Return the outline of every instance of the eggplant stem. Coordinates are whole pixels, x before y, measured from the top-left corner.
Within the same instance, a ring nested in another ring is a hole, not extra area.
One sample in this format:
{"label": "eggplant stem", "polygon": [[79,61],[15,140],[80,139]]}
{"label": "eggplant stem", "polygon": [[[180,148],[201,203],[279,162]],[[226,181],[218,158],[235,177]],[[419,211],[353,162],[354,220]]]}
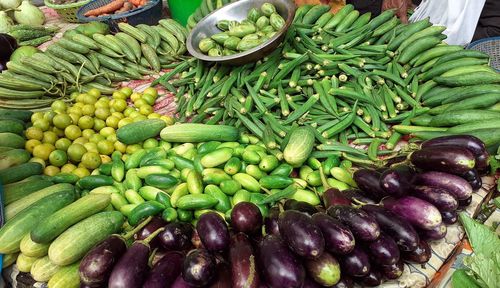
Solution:
{"label": "eggplant stem", "polygon": [[153,266],[153,263],[152,263],[154,259],[155,255],[158,250],[158,248],[155,248],[152,252],[148,260],[148,266],[151,267]]}
{"label": "eggplant stem", "polygon": [[368,203],[360,201],[360,200],[354,197],[351,200],[357,204],[358,205],[352,204],[353,207],[358,208],[359,208],[368,204]]}
{"label": "eggplant stem", "polygon": [[148,244],[160,233],[166,229],[163,227],[158,229],[152,233],[146,238],[145,239],[140,241],[141,243]]}
{"label": "eggplant stem", "polygon": [[326,177],[324,173],[323,168],[321,165],[319,168],[320,177],[323,187],[325,190],[325,191],[331,188],[328,183]]}
{"label": "eggplant stem", "polygon": [[147,218],[135,227],[135,228],[128,232],[124,235],[123,234],[123,238],[128,239],[129,239],[136,233],[146,226],[152,219],[151,215],[150,217]]}

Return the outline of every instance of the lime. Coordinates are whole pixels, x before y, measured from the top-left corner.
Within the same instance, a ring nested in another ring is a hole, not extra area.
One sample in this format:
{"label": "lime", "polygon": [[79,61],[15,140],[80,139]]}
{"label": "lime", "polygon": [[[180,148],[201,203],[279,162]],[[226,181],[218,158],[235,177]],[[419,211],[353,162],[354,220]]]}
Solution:
{"label": "lime", "polygon": [[148,119],[158,119],[162,116],[161,115],[155,112],[152,113],[147,116]]}
{"label": "lime", "polygon": [[134,104],[137,108],[138,107],[145,105],[149,105],[148,104],[141,96],[141,98],[136,100],[135,102],[134,100]]}
{"label": "lime", "polygon": [[39,140],[35,139],[28,139],[25,144],[25,148],[28,152],[33,153],[34,148],[42,144]]}
{"label": "lime", "polygon": [[115,91],[114,93],[113,91],[112,98],[115,99],[119,99],[126,100],[128,97],[129,96],[119,91]]}
{"label": "lime", "polygon": [[66,111],[67,107],[66,103],[64,101],[60,100],[55,100],[51,105],[52,110],[58,112],[62,112]]}
{"label": "lime", "polygon": [[98,153],[94,152],[87,152],[82,156],[81,163],[83,166],[89,169],[94,169],[98,168],[101,164],[101,159]]}
{"label": "lime", "polygon": [[80,118],[78,121],[78,126],[82,129],[88,129],[93,128],[94,124],[94,119],[90,116],[86,115],[81,117]]}
{"label": "lime", "polygon": [[109,155],[114,151],[114,147],[113,143],[107,140],[104,140],[97,143],[97,147],[100,154]]}
{"label": "lime", "polygon": [[110,156],[106,155],[100,155],[102,165],[103,164],[110,163],[112,160]]}
{"label": "lime", "polygon": [[118,122],[118,128],[120,128],[124,126],[133,122],[134,121],[130,118],[127,117],[122,119]]}
{"label": "lime", "polygon": [[55,150],[55,147],[51,144],[47,143],[43,143],[39,145],[34,147],[33,150],[33,156],[44,160],[48,160],[51,153],[51,152]]}
{"label": "lime", "polygon": [[58,174],[59,172],[60,174],[60,169],[58,167],[50,165],[50,166],[45,167],[44,172],[45,175],[49,176],[53,176]]}
{"label": "lime", "polygon": [[104,127],[99,133],[105,137],[108,137],[110,135],[115,134],[115,129],[111,127]]}
{"label": "lime", "polygon": [[43,138],[43,130],[37,127],[30,127],[26,129],[25,134],[27,139],[31,139],[42,140]]}
{"label": "lime", "polygon": [[107,140],[113,143],[117,141],[117,137],[116,134],[112,134],[108,136],[107,135],[106,140]]}
{"label": "lime", "polygon": [[57,113],[53,111],[48,111],[44,113],[44,119],[48,120],[49,122],[50,123],[51,123],[53,118]]}
{"label": "lime", "polygon": [[122,87],[119,91],[128,97],[133,93],[133,89],[129,87]]}
{"label": "lime", "polygon": [[68,159],[68,158],[65,151],[59,150],[55,150],[50,154],[49,158],[49,162],[53,165],[57,167],[60,167],[67,163]]}
{"label": "lime", "polygon": [[84,144],[83,144],[87,151],[90,152],[94,152],[98,153],[97,144],[92,142],[88,142]]}
{"label": "lime", "polygon": [[21,46],[15,50],[11,55],[10,57],[10,61],[18,61],[25,57],[30,57],[36,53],[40,52],[38,49],[32,46]]}
{"label": "lime", "polygon": [[74,164],[70,163],[66,163],[68,164],[63,165],[60,170],[61,170],[62,173],[70,173],[77,168]]}
{"label": "lime", "polygon": [[79,167],[75,169],[70,173],[72,173],[76,175],[80,178],[91,175],[88,169],[84,167]]}
{"label": "lime", "polygon": [[126,153],[130,155],[139,150],[142,149],[142,145],[138,144],[131,144],[133,145],[128,145],[126,149]]}
{"label": "lime", "polygon": [[106,119],[106,124],[108,127],[117,128],[118,128],[118,122],[121,120],[117,117],[115,116],[111,116]]}
{"label": "lime", "polygon": [[33,127],[35,127],[41,129],[42,131],[46,131],[50,128],[50,124],[48,120],[41,118],[43,119],[39,119],[33,122]]}
{"label": "lime", "polygon": [[143,92],[143,94],[147,94],[152,95],[156,98],[158,97],[158,93],[156,89],[152,87],[150,87],[146,88]]}
{"label": "lime", "polygon": [[85,115],[93,116],[95,112],[95,108],[93,104],[85,104],[82,108],[82,114]]}
{"label": "lime", "polygon": [[175,119],[173,117],[165,115],[163,115],[159,118],[163,120],[164,120],[167,126],[169,126],[175,124]]}
{"label": "lime", "polygon": [[95,131],[92,129],[84,129],[82,132],[82,137],[87,138],[85,139],[90,139],[91,136],[95,134]]}
{"label": "lime", "polygon": [[95,88],[91,88],[87,93],[88,95],[92,96],[97,99],[98,98],[102,95],[101,94],[100,90],[99,90]]}
{"label": "lime", "polygon": [[141,114],[146,116],[154,112],[153,107],[149,105],[143,105],[139,107],[139,111]]}
{"label": "lime", "polygon": [[115,141],[114,144],[114,148],[115,150],[120,152],[122,153],[126,153],[126,151],[127,145],[126,145],[123,143],[119,141]]}
{"label": "lime", "polygon": [[67,114],[63,113],[55,115],[52,121],[55,127],[62,129],[63,129],[72,124],[73,122],[73,120],[71,116]]}
{"label": "lime", "polygon": [[105,137],[103,135],[99,134],[95,133],[97,134],[92,135],[89,139],[89,141],[96,144],[100,142],[101,141],[105,140]]}
{"label": "lime", "polygon": [[119,118],[120,120],[124,118],[125,117],[123,113],[119,112],[114,112],[113,111],[112,116]]}
{"label": "lime", "polygon": [[55,144],[55,143],[58,139],[58,137],[56,133],[52,131],[47,131],[45,132],[43,137],[42,142],[45,143]]}
{"label": "lime", "polygon": [[107,108],[103,108],[99,107],[98,109],[97,107],[94,113],[95,115],[98,119],[104,120],[111,115],[111,114],[110,110],[106,107]]}
{"label": "lime", "polygon": [[158,147],[159,143],[157,139],[153,138],[148,138],[150,139],[145,140],[143,144],[143,148],[145,149]]}
{"label": "lime", "polygon": [[149,105],[153,105],[155,102],[155,97],[152,95],[148,94],[144,94],[142,97],[143,100]]}
{"label": "lime", "polygon": [[123,99],[112,99],[110,103],[111,107],[117,111],[121,112],[125,110],[127,106],[127,102]]}
{"label": "lime", "polygon": [[87,138],[80,136],[82,137],[79,137],[72,142],[75,143],[76,143],[84,145],[84,144],[89,142]]}
{"label": "lime", "polygon": [[135,92],[130,95],[130,99],[134,102],[141,98],[143,96],[139,93]]}
{"label": "lime", "polygon": [[41,112],[36,112],[32,114],[31,119],[30,119],[33,124],[36,120],[44,119],[43,118],[43,113]]}
{"label": "lime", "polygon": [[68,147],[72,144],[70,140],[66,138],[59,138],[55,143],[55,145],[56,149],[64,151],[67,151]]}
{"label": "lime", "polygon": [[74,140],[80,137],[81,135],[81,130],[78,126],[74,125],[69,125],[69,126],[65,128],[65,134],[66,138],[71,139],[69,140]]}
{"label": "lime", "polygon": [[78,121],[81,116],[81,114],[79,114],[71,112],[70,114],[69,112],[69,115],[72,121],[70,122],[73,123],[78,123]]}
{"label": "lime", "polygon": [[65,133],[64,135],[64,130],[56,127],[52,127],[52,131],[59,137],[64,137]]}
{"label": "lime", "polygon": [[82,157],[87,151],[85,147],[81,144],[77,143],[74,143],[70,145],[67,151],[67,153],[69,158],[72,162],[76,163],[80,162]]}
{"label": "lime", "polygon": [[102,130],[105,126],[106,128],[106,124],[104,120],[99,119],[95,118],[94,121],[94,125],[93,129],[96,131],[99,131]]}

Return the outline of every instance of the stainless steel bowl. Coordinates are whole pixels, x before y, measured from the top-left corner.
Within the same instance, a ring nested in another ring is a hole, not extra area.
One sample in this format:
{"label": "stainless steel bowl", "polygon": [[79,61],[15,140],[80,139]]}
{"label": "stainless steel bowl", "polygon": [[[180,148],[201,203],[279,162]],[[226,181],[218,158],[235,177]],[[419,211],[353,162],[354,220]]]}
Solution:
{"label": "stainless steel bowl", "polygon": [[[209,14],[200,21],[191,32],[187,41],[187,49],[192,56],[205,61],[216,62],[223,64],[234,65],[242,65],[247,63],[254,62],[262,58],[274,50],[282,41],[284,36],[294,17],[296,8],[293,0],[240,0],[225,6]],[[199,42],[203,39],[209,37],[214,34],[222,32],[216,27],[216,23],[221,20],[232,20],[241,21],[246,19],[248,11],[252,8],[259,8],[266,2],[271,3],[275,6],[278,13],[282,16],[285,21],[285,26],[270,39],[264,43],[247,51],[227,56],[213,57],[203,54],[199,48]]]}

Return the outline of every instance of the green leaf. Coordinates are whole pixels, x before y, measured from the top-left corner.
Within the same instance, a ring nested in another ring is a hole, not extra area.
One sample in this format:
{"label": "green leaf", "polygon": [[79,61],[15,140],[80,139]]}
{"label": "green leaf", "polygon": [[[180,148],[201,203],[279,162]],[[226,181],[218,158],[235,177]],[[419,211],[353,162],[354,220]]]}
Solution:
{"label": "green leaf", "polygon": [[498,287],[497,284],[500,283],[500,252],[496,251],[492,254],[485,255],[480,253],[472,256],[464,258],[464,263],[470,270],[474,275],[481,287],[489,287],[491,288]]}
{"label": "green leaf", "polygon": [[478,254],[491,255],[499,249],[500,245],[500,240],[498,236],[491,230],[486,226],[477,222],[468,216],[465,212],[460,212],[459,217],[464,227],[468,237],[471,245],[475,253]]}
{"label": "green leaf", "polygon": [[[498,197],[496,197],[493,201],[493,202],[497,208],[500,208],[500,196]],[[500,181],[498,181],[498,188],[497,188],[500,192]]]}
{"label": "green leaf", "polygon": [[500,169],[500,158],[498,158],[500,155],[496,155],[498,156],[490,156],[489,159],[491,170],[491,174],[495,174],[498,169]]}
{"label": "green leaf", "polygon": [[458,269],[453,273],[452,278],[452,288],[480,288],[480,287],[473,278],[469,275],[465,269]]}

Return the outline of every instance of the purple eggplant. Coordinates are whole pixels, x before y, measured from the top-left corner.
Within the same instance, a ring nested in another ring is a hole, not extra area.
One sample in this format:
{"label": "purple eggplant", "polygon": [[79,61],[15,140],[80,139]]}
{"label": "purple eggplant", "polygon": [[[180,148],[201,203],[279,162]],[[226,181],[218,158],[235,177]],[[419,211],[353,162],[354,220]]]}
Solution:
{"label": "purple eggplant", "polygon": [[323,196],[324,207],[329,208],[330,206],[339,205],[344,205],[348,206],[351,204],[351,200],[344,195],[341,191],[335,188],[329,188],[324,192],[322,198]]}
{"label": "purple eggplant", "polygon": [[230,240],[228,228],[226,223],[222,217],[218,214],[214,212],[208,212],[202,215],[201,215],[196,225],[196,229],[203,245],[207,250],[216,252],[217,251],[222,251],[228,248]]}
{"label": "purple eggplant", "polygon": [[348,276],[342,275],[342,276],[338,283],[332,286],[331,288],[350,288],[354,287],[354,283],[352,279]]}
{"label": "purple eggplant", "polygon": [[455,211],[458,207],[458,201],[453,194],[444,189],[436,187],[422,186],[414,186],[412,192],[413,196],[415,196],[428,202],[432,204],[441,211]]}
{"label": "purple eggplant", "polygon": [[372,241],[378,238],[380,234],[380,228],[376,220],[372,216],[368,215],[365,211],[349,206],[331,206],[327,211],[329,215],[338,220],[349,228],[353,234],[356,238],[365,241]]}
{"label": "purple eggplant", "polygon": [[217,273],[216,280],[208,287],[211,288],[232,288],[232,284],[231,273],[230,268],[225,264],[221,262],[222,263],[219,263],[216,269],[217,269]]}
{"label": "purple eggplant", "polygon": [[305,270],[298,258],[289,250],[283,240],[279,236],[273,235],[266,235],[259,245],[258,252],[261,272],[264,276],[268,287],[273,288],[279,288],[283,287],[294,288],[300,288],[303,284],[305,276]]}
{"label": "purple eggplant", "polygon": [[279,207],[276,206],[271,208],[270,207],[269,214],[264,220],[264,224],[265,232],[266,234],[279,235],[279,228],[278,221],[280,212]]}
{"label": "purple eggplant", "polygon": [[462,176],[471,186],[474,191],[475,191],[481,188],[482,186],[482,181],[481,177],[476,169],[473,169],[463,174]]}
{"label": "purple eggplant", "polygon": [[122,256],[114,267],[108,281],[108,288],[130,288],[141,287],[147,275],[149,269],[148,262],[151,249],[149,242],[154,239],[157,235],[163,231],[163,228],[160,228],[145,239],[136,241],[130,246],[123,256]]}
{"label": "purple eggplant", "polygon": [[382,273],[376,269],[371,269],[368,275],[367,275],[363,277],[359,278],[359,282],[361,283],[363,287],[374,287],[378,286],[382,283],[383,277]]}
{"label": "purple eggplant", "polygon": [[337,259],[327,252],[325,252],[316,259],[307,260],[305,265],[309,276],[313,278],[315,282],[323,286],[329,287],[336,284],[340,279],[340,267]]}
{"label": "purple eggplant", "polygon": [[[157,216],[152,218],[148,225],[147,225],[142,229],[134,235],[134,240],[141,240],[145,239],[152,233],[160,228],[165,226],[168,223],[165,221],[160,217]],[[153,248],[157,248],[161,247],[161,245],[159,237],[154,239],[153,239],[149,245]]]}
{"label": "purple eggplant", "polygon": [[473,198],[472,194],[471,196],[465,199],[461,200],[459,200],[459,208],[463,208],[469,206],[472,202]]}
{"label": "purple eggplant", "polygon": [[350,253],[346,255],[342,256],[340,263],[341,263],[341,271],[346,274],[350,276],[357,277],[361,277],[365,276],[369,274],[371,268],[369,258],[367,254],[360,247],[356,246],[354,250]]}
{"label": "purple eggplant", "polygon": [[406,220],[416,228],[425,229],[431,229],[440,225],[442,221],[441,215],[439,211],[435,206],[428,202],[419,198],[412,196],[407,196],[396,199],[390,197],[383,199],[383,206],[395,214]]}
{"label": "purple eggplant", "polygon": [[302,288],[321,288],[324,287],[320,285],[312,279],[310,277],[306,276],[304,280],[304,282]]}
{"label": "purple eggplant", "polygon": [[373,204],[377,203],[372,198],[368,197],[366,192],[359,189],[347,189],[340,192],[346,197],[351,200],[352,205],[353,204],[357,204],[360,202],[368,204]]}
{"label": "purple eggplant", "polygon": [[186,256],[183,263],[182,268],[182,276],[185,282],[192,286],[199,287],[203,287],[209,285],[215,278],[217,274],[216,265],[216,260],[207,250],[203,249],[192,249]]}
{"label": "purple eggplant", "polygon": [[387,195],[380,185],[380,179],[381,173],[375,170],[367,169],[360,169],[353,173],[353,178],[356,183],[360,189],[364,191],[368,197],[376,201],[380,200]]}
{"label": "purple eggplant", "polygon": [[443,211],[445,212],[441,212],[443,223],[450,225],[456,223],[458,220],[458,215],[456,211]]}
{"label": "purple eggplant", "polygon": [[193,228],[191,224],[183,222],[173,222],[175,223],[170,223],[165,226],[165,230],[159,234],[158,238],[164,248],[168,251],[180,251],[189,249],[192,246],[191,241],[193,233]]}
{"label": "purple eggplant", "polygon": [[318,210],[318,209],[312,205],[304,201],[298,201],[293,199],[289,199],[285,201],[284,206],[284,210],[294,210],[299,211],[303,213],[305,213],[311,216],[319,211]]}
{"label": "purple eggplant", "polygon": [[354,249],[355,243],[355,239],[351,231],[345,226],[335,219],[328,215],[324,213],[317,213],[312,216],[312,220],[320,229],[323,235],[325,242],[325,249],[328,251],[337,255],[344,255],[350,253]]}
{"label": "purple eggplant", "polygon": [[80,264],[79,268],[80,282],[85,285],[92,287],[96,287],[105,286],[112,271],[114,266],[117,262],[127,250],[127,240],[133,237],[135,233],[149,224],[152,219],[149,218],[141,223],[131,231],[123,236],[119,235],[112,235],[93,248],[85,255]]}
{"label": "purple eggplant", "polygon": [[324,250],[325,242],[320,228],[312,221],[311,217],[306,214],[293,210],[288,210],[281,213],[278,221],[280,234],[293,252],[302,257],[309,258],[307,259],[315,258],[322,254]]}
{"label": "purple eggplant", "polygon": [[402,258],[404,261],[413,263],[422,264],[428,262],[431,257],[431,251],[430,247],[426,241],[424,240],[420,240],[418,247],[413,251],[403,251],[402,254]]}
{"label": "purple eggplant", "polygon": [[407,251],[411,251],[417,248],[419,241],[419,237],[415,229],[406,221],[402,219],[395,214],[384,208],[377,205],[365,205],[361,208],[370,215],[375,218],[379,225],[382,231],[384,232],[394,239],[401,250]]}
{"label": "purple eggplant", "polygon": [[380,269],[384,276],[388,279],[396,279],[400,277],[403,274],[404,270],[404,262],[401,260],[391,265],[382,265],[381,264]]}
{"label": "purple eggplant", "polygon": [[433,241],[443,239],[446,235],[447,231],[447,227],[444,223],[440,223],[442,224],[430,230],[419,230],[419,234],[421,238],[427,241]]}
{"label": "purple eggplant", "polygon": [[229,256],[231,267],[231,275],[232,283],[231,287],[240,288],[258,288],[260,281],[256,261],[256,256],[253,250],[251,243],[246,234],[240,232],[232,236],[230,245]]}
{"label": "purple eggplant", "polygon": [[170,288],[194,288],[196,287],[189,284],[183,279],[182,275],[179,275],[175,281]]}
{"label": "purple eggplant", "polygon": [[412,184],[415,177],[415,171],[409,166],[404,164],[400,164],[387,170],[381,174],[380,179],[380,187],[384,190],[386,194],[396,197],[401,197],[408,194],[411,190]]}
{"label": "purple eggplant", "polygon": [[184,259],[184,255],[180,252],[174,251],[169,251],[153,266],[142,287],[145,288],[155,288],[170,287],[175,281],[177,277],[181,274],[182,268],[182,264]]}
{"label": "purple eggplant", "polygon": [[476,164],[475,169],[482,170],[487,168],[489,164],[488,163],[489,154],[488,153],[485,145],[479,138],[469,135],[454,135],[452,136],[447,136],[434,138],[426,141],[422,143],[421,147],[426,148],[440,146],[459,146],[467,149],[475,155]]}
{"label": "purple eggplant", "polygon": [[240,202],[234,206],[231,212],[231,224],[233,229],[238,232],[242,232],[250,235],[261,229],[262,223],[262,215],[258,207],[254,204],[250,202]]}
{"label": "purple eggplant", "polygon": [[459,200],[465,199],[471,196],[473,191],[472,187],[466,180],[461,177],[452,174],[441,172],[431,171],[429,172],[424,172],[418,175],[415,182],[418,185],[423,185],[427,186],[440,188],[446,190],[451,193]]}
{"label": "purple eggplant", "polygon": [[370,257],[374,262],[383,265],[390,265],[398,262],[400,258],[400,252],[396,243],[392,238],[382,232],[378,239],[372,242],[366,244]]}
{"label": "purple eggplant", "polygon": [[435,147],[429,147],[413,152],[410,156],[411,163],[420,169],[429,170],[434,170],[454,174],[461,175],[474,168],[475,166],[475,157],[468,149],[457,146],[437,146]]}

